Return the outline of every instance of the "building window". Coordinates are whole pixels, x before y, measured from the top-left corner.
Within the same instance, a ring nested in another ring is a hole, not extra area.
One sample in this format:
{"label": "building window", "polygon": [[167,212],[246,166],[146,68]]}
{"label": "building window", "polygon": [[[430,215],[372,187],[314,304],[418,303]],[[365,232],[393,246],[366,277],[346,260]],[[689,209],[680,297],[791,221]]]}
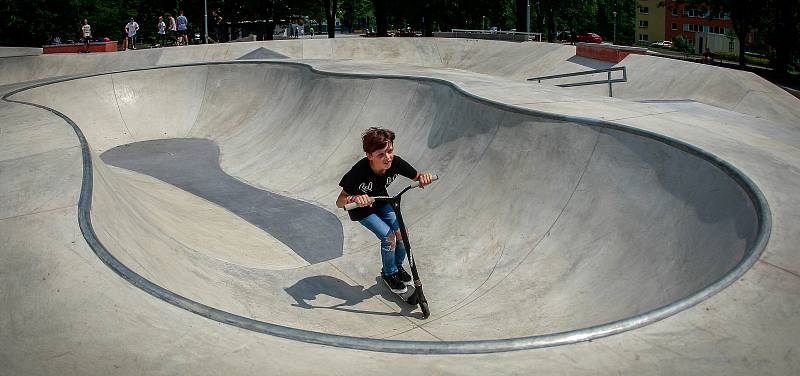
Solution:
{"label": "building window", "polygon": [[649,7],[644,6],[640,6],[639,8],[639,12],[642,14],[649,14]]}
{"label": "building window", "polygon": [[671,26],[671,30],[678,30],[678,28],[677,23],[672,23]]}
{"label": "building window", "polygon": [[672,16],[678,16],[678,9],[673,7],[672,10]]}
{"label": "building window", "polygon": [[704,30],[710,33],[725,35],[726,33],[726,29],[718,26],[704,26]]}
{"label": "building window", "polygon": [[639,23],[639,27],[642,28],[647,28],[649,24],[649,21],[647,20],[640,20]]}
{"label": "building window", "polygon": [[723,12],[721,11],[711,11],[713,12],[709,12],[709,16],[708,17],[712,19],[717,19],[724,20],[730,17]]}
{"label": "building window", "polygon": [[639,41],[645,42],[649,41],[649,37],[648,34],[639,33]]}
{"label": "building window", "polygon": [[701,25],[693,24],[683,24],[683,31],[695,32],[699,32],[702,31],[702,27]]}

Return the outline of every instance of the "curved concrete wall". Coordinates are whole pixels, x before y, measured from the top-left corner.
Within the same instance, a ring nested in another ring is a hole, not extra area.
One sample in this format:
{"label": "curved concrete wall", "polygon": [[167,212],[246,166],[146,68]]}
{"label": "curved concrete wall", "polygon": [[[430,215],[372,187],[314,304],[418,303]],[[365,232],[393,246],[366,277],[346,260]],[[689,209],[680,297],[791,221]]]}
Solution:
{"label": "curved concrete wall", "polygon": [[[16,94],[13,98],[45,105],[66,114],[83,130],[94,155],[95,189],[92,219],[98,235],[116,257],[142,276],[181,295],[213,307],[256,320],[320,332],[372,338],[462,340],[497,339],[547,334],[589,327],[641,314],[684,298],[717,281],[738,264],[757,239],[758,216],[748,195],[730,176],[706,160],[675,146],[615,129],[579,124],[511,110],[472,99],[441,83],[428,80],[353,77],[315,73],[302,66],[270,64],[217,64],[117,73],[52,84]],[[324,263],[303,266],[281,243],[209,203],[189,197],[156,180],[102,164],[100,152],[135,141],[172,137],[210,138],[220,145],[223,170],[250,185],[319,205],[341,216],[345,232],[343,257]],[[408,193],[403,209],[434,316],[421,327],[394,313],[391,297],[378,298],[383,286],[375,286],[379,266],[375,238],[333,207],[339,178],[359,157],[359,133],[370,125],[381,125],[397,131],[396,151],[420,169],[438,172],[443,179],[430,189]],[[300,299],[327,310],[301,307]],[[191,241],[199,234],[216,242]]]}
{"label": "curved concrete wall", "polygon": [[[326,59],[381,63],[402,64],[432,68],[458,69],[517,80],[539,76],[580,71],[611,66],[607,63],[575,56],[575,46],[544,43],[515,43],[479,40],[438,38],[338,38],[217,44],[100,54],[82,54],[57,56],[13,57],[0,59],[0,85],[68,75],[95,73],[163,65],[232,60],[257,53],[259,49],[265,48],[294,59]],[[691,100],[787,124],[797,123],[800,118],[800,100],[752,73],[705,65],[649,56],[628,56],[620,64],[628,67],[628,82],[614,85],[615,97],[633,100]],[[568,88],[568,92],[584,92],[607,96],[607,86],[597,86]],[[587,76],[547,81],[543,85],[605,78],[602,74],[595,77]]]}
{"label": "curved concrete wall", "polygon": [[14,57],[25,56],[35,56],[42,55],[43,51],[43,48],[27,47],[0,47],[0,58]]}

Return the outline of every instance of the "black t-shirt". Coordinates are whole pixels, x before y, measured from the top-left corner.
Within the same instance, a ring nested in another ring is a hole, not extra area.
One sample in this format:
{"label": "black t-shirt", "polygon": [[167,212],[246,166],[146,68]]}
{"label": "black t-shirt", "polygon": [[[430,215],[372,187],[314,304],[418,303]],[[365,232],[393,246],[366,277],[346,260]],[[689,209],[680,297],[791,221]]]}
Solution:
{"label": "black t-shirt", "polygon": [[[388,196],[387,187],[394,181],[398,174],[402,175],[410,179],[414,179],[418,172],[408,163],[398,156],[394,156],[391,167],[386,172],[384,176],[379,176],[371,169],[369,161],[366,157],[357,162],[342,178],[339,184],[347,194],[351,195]],[[348,212],[352,221],[357,221],[377,212],[375,206],[353,209]]]}

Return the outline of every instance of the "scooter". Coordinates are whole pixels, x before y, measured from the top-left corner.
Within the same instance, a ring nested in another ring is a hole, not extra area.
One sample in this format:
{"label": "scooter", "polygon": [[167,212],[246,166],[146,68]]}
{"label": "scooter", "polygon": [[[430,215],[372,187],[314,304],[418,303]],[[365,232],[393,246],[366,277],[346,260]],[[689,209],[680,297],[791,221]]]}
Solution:
{"label": "scooter", "polygon": [[[400,208],[401,198],[404,193],[411,189],[419,187],[419,182],[415,181],[410,185],[394,196],[376,196],[370,197],[371,202],[387,202],[391,204],[397,218],[402,238],[407,254],[413,280],[413,287],[409,288],[407,292],[397,295],[410,305],[418,305],[422,312],[424,320],[431,316],[428,303],[424,295],[422,283],[418,273]],[[345,205],[344,210],[351,210],[359,207],[358,203],[353,202]],[[432,182],[438,180],[438,175],[433,175]]]}

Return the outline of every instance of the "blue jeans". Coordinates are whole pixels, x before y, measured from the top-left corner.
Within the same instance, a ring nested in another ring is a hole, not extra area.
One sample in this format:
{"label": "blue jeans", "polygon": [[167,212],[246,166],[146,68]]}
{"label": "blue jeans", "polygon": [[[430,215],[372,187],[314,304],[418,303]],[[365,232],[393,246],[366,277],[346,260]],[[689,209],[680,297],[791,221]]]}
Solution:
{"label": "blue jeans", "polygon": [[406,255],[406,251],[402,239],[394,234],[399,230],[399,225],[397,221],[396,215],[389,203],[383,203],[378,209],[378,214],[372,214],[358,221],[377,236],[381,243],[380,249],[384,274],[390,275],[398,272],[398,266],[402,265]]}

